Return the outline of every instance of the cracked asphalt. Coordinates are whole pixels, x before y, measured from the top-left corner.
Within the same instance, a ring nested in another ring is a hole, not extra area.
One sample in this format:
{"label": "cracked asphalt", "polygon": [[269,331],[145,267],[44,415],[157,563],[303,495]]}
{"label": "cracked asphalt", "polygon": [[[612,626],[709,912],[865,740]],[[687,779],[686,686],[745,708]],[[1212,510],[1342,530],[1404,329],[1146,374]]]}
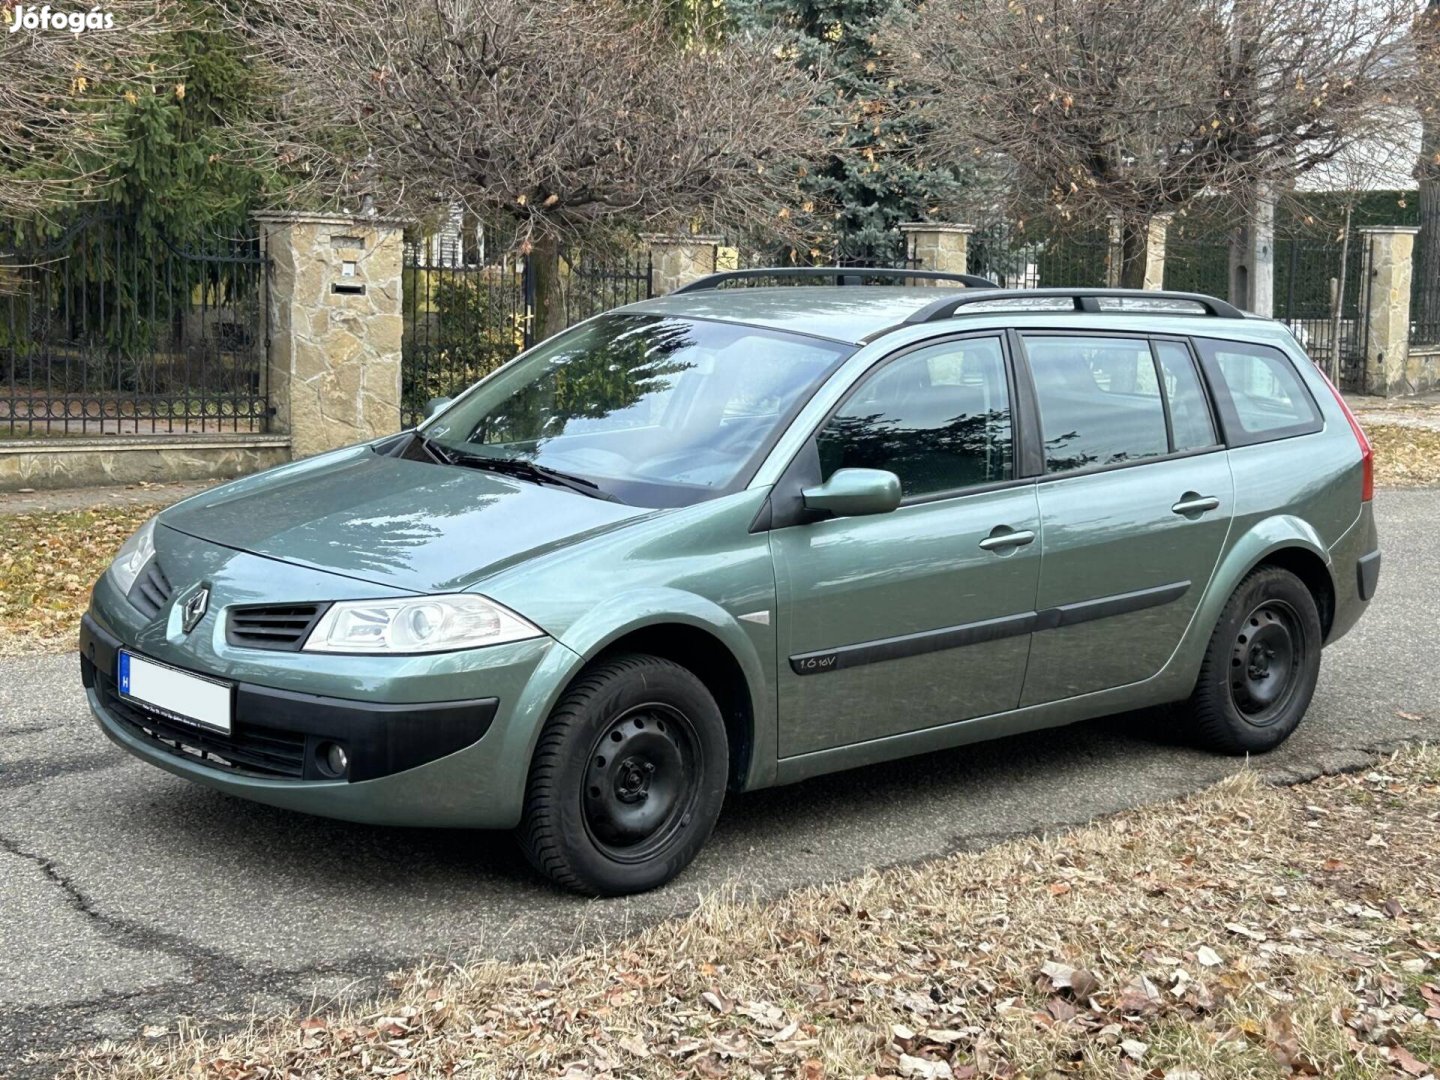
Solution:
{"label": "cracked asphalt", "polygon": [[[538,883],[504,834],[376,829],[309,818],[229,799],[126,757],[93,728],[80,689],[75,655],[0,658],[0,1075],[49,1075],[67,1045],[175,1028],[179,1016],[222,1027],[265,1013],[372,996],[390,972],[423,960],[527,956],[618,934],[693,906],[699,893],[720,889],[759,895],[987,844],[1018,834],[1067,827],[1119,809],[1189,793],[1242,766],[1171,743],[1160,714],[1125,716],[938,754],[731,799],[712,842],[693,869],[665,890],[626,900],[584,901]],[[1376,504],[1385,556],[1379,595],[1359,627],[1325,654],[1321,684],[1310,714],[1286,746],[1256,763],[1277,779],[1292,780],[1359,766],[1400,743],[1440,738],[1440,536],[1440,489],[1381,491]]]}

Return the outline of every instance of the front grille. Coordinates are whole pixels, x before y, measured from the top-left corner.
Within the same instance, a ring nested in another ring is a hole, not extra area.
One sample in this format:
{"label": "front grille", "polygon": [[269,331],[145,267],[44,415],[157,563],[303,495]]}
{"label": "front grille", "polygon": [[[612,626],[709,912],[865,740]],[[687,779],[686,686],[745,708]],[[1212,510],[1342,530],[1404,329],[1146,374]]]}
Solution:
{"label": "front grille", "polygon": [[261,605],[232,608],[228,613],[226,636],[231,646],[282,651],[298,651],[328,606],[320,603],[283,605]]}
{"label": "front grille", "polygon": [[143,570],[129,592],[127,598],[138,610],[148,618],[155,618],[168,602],[173,594],[174,588],[166,576],[157,558],[152,558]]}
{"label": "front grille", "polygon": [[103,673],[97,673],[97,689],[105,710],[130,732],[175,755],[216,768],[238,773],[274,778],[301,779],[304,773],[306,741],[304,734],[270,729],[238,728],[230,735],[185,724],[161,715],[139,702],[121,697]]}

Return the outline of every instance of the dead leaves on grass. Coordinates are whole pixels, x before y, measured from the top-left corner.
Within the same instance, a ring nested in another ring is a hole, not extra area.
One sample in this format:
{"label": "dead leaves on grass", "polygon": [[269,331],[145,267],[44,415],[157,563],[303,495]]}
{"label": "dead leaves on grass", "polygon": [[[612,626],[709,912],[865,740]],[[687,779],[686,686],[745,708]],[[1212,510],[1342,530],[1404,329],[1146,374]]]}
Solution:
{"label": "dead leaves on grass", "polygon": [[1385,486],[1406,486],[1440,484],[1440,431],[1420,427],[1378,423],[1366,423],[1365,429],[1375,451],[1375,483]]}
{"label": "dead leaves on grass", "polygon": [[90,590],[126,538],[157,510],[157,506],[113,506],[81,511],[0,515],[0,654],[73,648],[81,615],[88,605]]}
{"label": "dead leaves on grass", "polygon": [[798,893],[767,906],[706,902],[697,914],[555,962],[426,970],[402,980],[396,996],[374,1015],[276,1024],[249,1038],[107,1049],[75,1064],[75,1074],[151,1080],[164,1075],[249,1080],[352,1076],[460,1076],[630,1080],[748,1078],[947,1080],[1092,1077],[1150,1080],[1214,1080],[1345,1075],[1360,1080],[1415,1080],[1433,1074],[1440,1047],[1440,753],[1418,750],[1368,774],[1328,778],[1298,789],[1274,790],[1247,774],[1185,802],[1126,814],[1058,838],[1034,839]]}

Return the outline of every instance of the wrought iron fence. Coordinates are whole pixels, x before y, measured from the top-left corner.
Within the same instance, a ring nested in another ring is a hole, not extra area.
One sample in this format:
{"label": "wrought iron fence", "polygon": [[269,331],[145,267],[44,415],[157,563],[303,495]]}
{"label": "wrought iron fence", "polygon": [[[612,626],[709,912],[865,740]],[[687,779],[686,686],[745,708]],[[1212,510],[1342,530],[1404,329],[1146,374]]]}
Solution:
{"label": "wrought iron fence", "polygon": [[564,261],[566,272],[561,276],[566,325],[570,326],[602,312],[650,298],[652,278],[651,258],[648,251],[642,256],[621,256],[610,261],[581,253],[569,255]]}
{"label": "wrought iron fence", "polygon": [[[535,266],[525,257],[504,258],[494,263],[465,265],[463,260],[441,257],[432,243],[406,244],[403,270],[402,425],[410,427],[422,420],[428,401],[457,394],[535,343]],[[646,299],[652,294],[649,256],[610,258],[571,253],[561,259],[559,290],[566,327],[610,309]]]}
{"label": "wrought iron fence", "polygon": [[1003,288],[1032,288],[1058,286],[1105,286],[1109,278],[1112,253],[1108,236],[1095,233],[1061,234],[1047,236],[1030,233],[1010,221],[996,220],[977,226],[968,240],[967,264],[971,272],[994,281]]}
{"label": "wrought iron fence", "polygon": [[1410,344],[1414,346],[1440,346],[1440,253],[1425,249],[1435,243],[1440,243],[1440,239],[1427,237],[1423,230],[1416,240],[1412,279]]}
{"label": "wrought iron fence", "polygon": [[266,355],[268,332],[263,290],[267,262],[256,237],[214,238],[195,251],[139,235],[130,221],[114,216],[97,216],[78,222],[55,240],[0,240],[0,436],[264,432],[269,416]]}

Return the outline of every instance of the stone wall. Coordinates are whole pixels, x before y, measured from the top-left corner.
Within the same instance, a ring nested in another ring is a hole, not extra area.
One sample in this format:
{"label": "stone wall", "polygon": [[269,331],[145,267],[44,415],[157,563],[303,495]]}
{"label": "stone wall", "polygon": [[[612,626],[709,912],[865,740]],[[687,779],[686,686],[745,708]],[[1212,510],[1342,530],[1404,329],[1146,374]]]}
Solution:
{"label": "stone wall", "polygon": [[1404,381],[1406,394],[1417,394],[1428,393],[1440,390],[1440,346],[1426,346],[1410,347],[1406,359]]}
{"label": "stone wall", "polygon": [[120,484],[227,479],[279,465],[291,459],[289,438],[281,436],[231,435],[213,436],[165,435],[109,437],[60,437],[48,439],[0,440],[0,492],[29,488],[46,489]]}
{"label": "stone wall", "polygon": [[402,275],[403,234],[399,223],[377,219],[292,213],[259,215],[265,247],[273,265],[268,292],[271,344],[268,388],[275,413],[271,429],[290,436],[295,457],[304,457],[399,430],[401,405]]}

